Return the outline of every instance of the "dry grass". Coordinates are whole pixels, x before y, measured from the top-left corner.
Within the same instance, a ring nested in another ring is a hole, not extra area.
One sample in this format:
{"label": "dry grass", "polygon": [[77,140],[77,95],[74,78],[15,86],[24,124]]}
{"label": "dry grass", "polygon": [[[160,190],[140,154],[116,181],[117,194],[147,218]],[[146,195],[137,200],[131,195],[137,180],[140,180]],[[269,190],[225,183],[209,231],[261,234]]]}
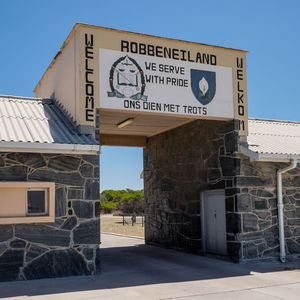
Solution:
{"label": "dry grass", "polygon": [[133,236],[144,237],[144,228],[141,223],[142,223],[142,219],[141,217],[137,217],[137,223],[132,226],[131,219],[131,217],[125,217],[125,221],[126,220],[128,224],[123,225],[123,217],[119,216],[102,215],[100,219],[101,219],[101,231],[103,232],[107,232],[126,235]]}

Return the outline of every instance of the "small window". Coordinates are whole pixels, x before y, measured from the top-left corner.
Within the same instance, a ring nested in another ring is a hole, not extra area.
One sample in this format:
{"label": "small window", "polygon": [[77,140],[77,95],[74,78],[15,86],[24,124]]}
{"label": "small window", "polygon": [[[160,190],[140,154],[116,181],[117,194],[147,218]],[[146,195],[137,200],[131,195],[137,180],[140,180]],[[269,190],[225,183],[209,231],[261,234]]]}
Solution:
{"label": "small window", "polygon": [[46,215],[48,212],[47,193],[48,192],[45,189],[41,190],[27,190],[26,214],[29,215]]}

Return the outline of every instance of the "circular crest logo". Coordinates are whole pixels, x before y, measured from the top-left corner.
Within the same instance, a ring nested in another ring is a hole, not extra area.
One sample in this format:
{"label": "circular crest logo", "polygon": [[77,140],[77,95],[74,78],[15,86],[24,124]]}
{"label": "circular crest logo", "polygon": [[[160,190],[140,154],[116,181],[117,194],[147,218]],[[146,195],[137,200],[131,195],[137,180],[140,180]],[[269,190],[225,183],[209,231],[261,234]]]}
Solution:
{"label": "circular crest logo", "polygon": [[140,100],[147,101],[147,96],[144,95],[145,87],[145,77],[143,71],[136,61],[132,58],[126,55],[120,58],[114,62],[110,70],[109,77],[109,82],[111,90],[107,93],[109,97],[128,98],[135,100]]}

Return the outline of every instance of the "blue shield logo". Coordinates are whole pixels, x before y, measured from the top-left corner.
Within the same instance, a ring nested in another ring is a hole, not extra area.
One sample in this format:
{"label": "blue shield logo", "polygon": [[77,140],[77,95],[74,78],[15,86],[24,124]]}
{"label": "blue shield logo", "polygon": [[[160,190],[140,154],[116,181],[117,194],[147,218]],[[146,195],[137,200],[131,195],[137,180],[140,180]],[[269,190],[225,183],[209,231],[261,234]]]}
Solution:
{"label": "blue shield logo", "polygon": [[216,74],[215,72],[199,70],[191,69],[191,88],[195,97],[202,105],[206,105],[210,103],[213,99],[215,95],[216,91]]}

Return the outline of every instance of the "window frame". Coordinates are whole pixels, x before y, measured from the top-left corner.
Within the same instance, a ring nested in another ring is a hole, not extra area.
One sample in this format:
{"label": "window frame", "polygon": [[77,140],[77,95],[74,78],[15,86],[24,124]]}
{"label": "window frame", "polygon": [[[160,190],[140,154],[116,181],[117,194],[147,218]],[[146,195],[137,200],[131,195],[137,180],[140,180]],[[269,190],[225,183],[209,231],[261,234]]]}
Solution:
{"label": "window frame", "polygon": [[[9,189],[24,188],[26,191],[25,198],[23,203],[24,207],[24,216],[13,216],[5,217],[7,216],[0,217],[0,225],[7,224],[21,224],[44,223],[55,223],[55,182],[23,182],[18,181],[18,182],[13,181],[7,182],[9,181],[1,182],[0,180],[0,188]],[[47,190],[48,204],[48,210],[47,215],[26,215],[27,191],[28,189],[35,190]],[[11,205],[14,205],[13,200]]]}
{"label": "window frame", "polygon": [[[26,191],[26,211],[25,209],[26,215],[27,217],[34,216],[48,216],[48,210],[49,212],[48,203],[48,189],[46,188],[28,188]],[[44,191],[45,193],[44,203],[45,207],[45,212],[43,213],[29,213],[28,210],[28,192],[30,192],[31,191]]]}

